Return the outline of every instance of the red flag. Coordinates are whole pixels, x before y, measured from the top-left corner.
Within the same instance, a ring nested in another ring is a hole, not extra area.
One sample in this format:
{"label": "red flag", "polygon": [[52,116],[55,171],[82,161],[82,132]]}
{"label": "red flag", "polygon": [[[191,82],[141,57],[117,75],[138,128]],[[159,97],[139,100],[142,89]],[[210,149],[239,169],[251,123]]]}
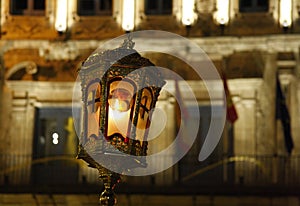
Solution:
{"label": "red flag", "polygon": [[233,123],[238,119],[238,115],[234,104],[233,103],[229,89],[228,90],[227,80],[224,74],[222,74],[223,83],[224,87],[225,95],[226,95],[227,111],[227,117],[226,117],[229,122]]}

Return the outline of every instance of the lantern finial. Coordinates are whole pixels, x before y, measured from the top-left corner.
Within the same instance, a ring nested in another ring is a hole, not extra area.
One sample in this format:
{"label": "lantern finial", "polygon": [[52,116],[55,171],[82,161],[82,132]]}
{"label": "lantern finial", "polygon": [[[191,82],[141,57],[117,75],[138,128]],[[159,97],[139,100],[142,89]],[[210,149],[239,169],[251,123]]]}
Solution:
{"label": "lantern finial", "polygon": [[135,44],[132,40],[132,36],[129,34],[131,33],[127,34],[127,39],[125,39],[121,47],[121,48],[128,49],[133,49],[133,48]]}

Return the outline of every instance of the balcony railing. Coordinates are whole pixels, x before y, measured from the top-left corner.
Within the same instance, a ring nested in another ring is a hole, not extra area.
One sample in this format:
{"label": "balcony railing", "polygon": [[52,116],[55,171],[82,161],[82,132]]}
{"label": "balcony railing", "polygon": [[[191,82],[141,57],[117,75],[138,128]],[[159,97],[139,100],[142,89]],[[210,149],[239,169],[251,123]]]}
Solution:
{"label": "balcony railing", "polygon": [[194,184],[199,184],[203,183],[207,185],[211,184],[213,185],[217,184],[219,185],[223,184],[253,186],[265,186],[278,185],[296,187],[300,186],[300,156],[262,155],[243,155],[241,156],[236,156],[219,159],[209,160],[209,163],[197,163],[194,158],[185,159],[184,163],[181,163],[180,168],[185,174],[180,177],[180,182],[191,182]]}
{"label": "balcony railing", "polygon": [[[170,178],[168,178],[168,183],[159,182],[161,186],[173,187],[175,185],[181,187],[188,185],[192,187],[204,186],[212,186],[213,189],[216,185],[221,187],[230,185],[233,186],[258,187],[262,188],[267,187],[271,190],[276,187],[289,188],[300,188],[300,155],[286,156],[280,155],[276,156],[264,155],[245,155],[241,156],[236,156],[220,159],[209,160],[209,162],[199,163],[196,158],[189,158],[182,161],[176,166],[177,170],[173,168],[172,173],[165,173],[174,177],[174,182],[170,184]],[[21,185],[31,189],[32,185],[32,165],[41,165],[45,167],[55,161],[68,161],[67,157],[55,159],[51,158],[38,160],[33,161],[31,155],[6,155],[2,154],[0,157],[0,188],[5,188],[8,186],[17,187]],[[85,184],[85,186],[91,185],[93,187],[98,184],[96,175],[93,182],[89,181],[85,183],[80,176],[79,167],[72,167],[77,170],[73,173],[78,175],[77,181],[74,182],[74,185],[80,185]],[[52,173],[56,171],[59,176],[63,170],[48,170]],[[69,157],[71,163],[76,158]],[[155,187],[155,183],[149,186]],[[88,166],[83,165],[84,169]],[[67,164],[59,164],[63,166]],[[144,188],[148,188],[146,184]]]}

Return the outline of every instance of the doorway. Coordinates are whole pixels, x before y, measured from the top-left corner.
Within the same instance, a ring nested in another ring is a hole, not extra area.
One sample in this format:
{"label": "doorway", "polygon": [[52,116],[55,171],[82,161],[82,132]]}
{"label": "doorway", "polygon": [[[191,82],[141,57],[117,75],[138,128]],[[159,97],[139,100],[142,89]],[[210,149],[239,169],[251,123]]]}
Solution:
{"label": "doorway", "polygon": [[69,185],[78,183],[78,165],[75,159],[77,152],[78,139],[74,127],[74,120],[72,116],[72,108],[36,108],[35,119],[35,127],[33,147],[32,183],[35,185]]}

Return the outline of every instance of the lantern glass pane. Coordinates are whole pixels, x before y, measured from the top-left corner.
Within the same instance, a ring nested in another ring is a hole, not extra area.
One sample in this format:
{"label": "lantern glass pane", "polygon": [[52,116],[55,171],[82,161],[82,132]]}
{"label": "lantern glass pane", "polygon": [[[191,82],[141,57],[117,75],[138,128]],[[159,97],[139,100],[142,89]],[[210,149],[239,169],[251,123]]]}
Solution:
{"label": "lantern glass pane", "polygon": [[139,111],[138,119],[136,127],[137,127],[136,134],[136,139],[142,141],[146,141],[147,129],[149,128],[150,124],[150,114],[151,106],[153,99],[151,91],[147,88],[144,88],[142,93],[140,106]]}
{"label": "lantern glass pane", "polygon": [[108,123],[107,136],[110,137],[110,136],[115,134],[119,134],[124,137],[124,138],[128,136],[128,129],[130,122],[130,117],[132,109],[133,103],[134,86],[128,81],[114,81],[109,84],[108,104]]}
{"label": "lantern glass pane", "polygon": [[100,94],[101,88],[100,90],[100,85],[98,82],[94,82],[96,83],[92,83],[88,88],[87,93],[88,94],[87,99],[87,110],[88,132],[87,136],[90,137],[97,137],[99,132],[99,124],[100,104]]}

